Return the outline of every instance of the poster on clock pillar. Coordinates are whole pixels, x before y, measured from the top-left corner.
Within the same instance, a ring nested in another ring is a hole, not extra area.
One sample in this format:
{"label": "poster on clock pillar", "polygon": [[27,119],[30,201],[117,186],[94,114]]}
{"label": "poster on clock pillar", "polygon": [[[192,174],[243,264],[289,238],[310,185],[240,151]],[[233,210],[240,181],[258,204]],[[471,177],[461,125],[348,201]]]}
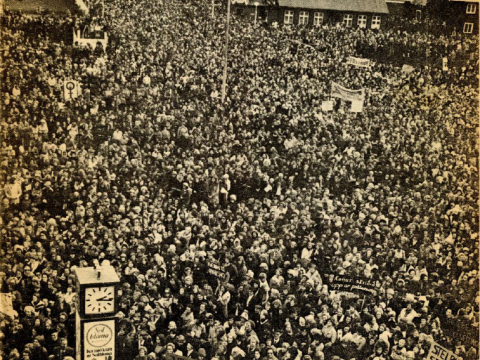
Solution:
{"label": "poster on clock pillar", "polygon": [[87,321],[83,322],[82,336],[83,340],[83,360],[115,360],[115,319],[110,319],[108,320],[101,320]]}

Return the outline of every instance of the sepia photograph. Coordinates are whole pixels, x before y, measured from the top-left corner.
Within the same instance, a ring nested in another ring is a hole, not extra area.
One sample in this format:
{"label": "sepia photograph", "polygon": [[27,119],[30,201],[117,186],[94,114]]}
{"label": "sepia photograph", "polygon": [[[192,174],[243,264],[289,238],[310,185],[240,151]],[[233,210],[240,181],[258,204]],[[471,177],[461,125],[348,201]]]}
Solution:
{"label": "sepia photograph", "polygon": [[0,360],[478,360],[479,355],[479,24],[480,0],[0,0],[0,144]]}

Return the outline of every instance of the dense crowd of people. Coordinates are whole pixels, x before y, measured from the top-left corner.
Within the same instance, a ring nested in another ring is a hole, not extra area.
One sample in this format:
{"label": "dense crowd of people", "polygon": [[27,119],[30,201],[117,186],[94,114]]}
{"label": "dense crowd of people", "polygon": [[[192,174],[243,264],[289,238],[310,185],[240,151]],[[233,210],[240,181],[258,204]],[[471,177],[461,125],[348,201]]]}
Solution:
{"label": "dense crowd of people", "polygon": [[[400,67],[405,63],[417,66],[425,65],[431,67],[443,68],[442,59],[447,58],[450,67],[462,67],[466,64],[466,60],[471,57],[476,57],[476,46],[470,38],[466,42],[463,34],[455,31],[451,32],[447,32],[446,24],[430,19],[425,19],[421,21],[414,20],[396,15],[398,16],[389,16],[388,23],[388,28],[373,37],[358,38],[357,53],[365,57],[375,60],[386,61]],[[415,46],[411,46],[407,39],[409,38],[408,34],[416,33],[415,42]],[[408,36],[398,36],[403,34]]]}
{"label": "dense crowd of people", "polygon": [[[449,349],[464,360],[477,359],[480,294],[478,290],[478,36],[432,37],[426,33],[391,30],[346,29],[331,23],[320,27],[254,26],[232,17],[226,102],[220,101],[225,23],[223,14],[212,20],[206,4],[163,4],[151,1],[112,0],[105,3],[104,18],[49,15],[33,18],[6,11],[2,17],[2,125],[0,291],[12,297],[14,314],[0,314],[0,359],[67,360],[74,356],[76,299],[75,268],[93,265],[93,260],[108,260],[121,277],[117,355],[121,359],[163,359],[172,354],[200,360],[391,360],[424,360],[433,341]],[[365,49],[381,47],[389,55],[400,45],[414,55],[424,48],[447,57],[466,49],[476,57],[462,68],[422,66],[407,72],[387,61],[377,61],[368,69],[345,64],[348,56],[367,56]],[[322,111],[322,102],[329,99],[332,80],[350,89],[366,89],[364,112],[354,114],[344,100],[334,99],[334,111]],[[109,34],[109,47],[81,48],[63,39],[65,32],[103,25]],[[335,290],[335,275],[375,282],[373,294]],[[70,101],[64,98],[63,83],[70,78],[82,83],[82,95]],[[222,267],[221,275],[210,270],[213,263]]]}

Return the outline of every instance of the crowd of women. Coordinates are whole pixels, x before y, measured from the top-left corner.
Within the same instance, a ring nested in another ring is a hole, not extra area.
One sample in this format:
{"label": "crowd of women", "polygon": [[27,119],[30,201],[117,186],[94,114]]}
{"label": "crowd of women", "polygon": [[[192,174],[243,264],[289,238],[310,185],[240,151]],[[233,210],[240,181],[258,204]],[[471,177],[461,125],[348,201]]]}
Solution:
{"label": "crowd of women", "polygon": [[[424,360],[432,343],[439,343],[465,360],[478,358],[479,293],[478,288],[478,36],[431,37],[424,33],[392,30],[345,29],[332,23],[315,27],[255,26],[232,17],[226,100],[221,102],[225,17],[220,13],[212,20],[207,4],[160,3],[155,1],[107,0],[103,18],[49,15],[32,18],[6,11],[2,16],[2,49],[1,206],[0,290],[12,299],[13,312],[0,314],[0,359],[65,360],[74,357],[76,297],[74,268],[92,266],[94,260],[108,260],[121,277],[117,358],[122,360],[164,359],[172,354],[200,360],[325,360]],[[415,54],[426,40],[433,51],[449,56],[466,49],[476,55],[462,68],[421,66],[410,71],[379,60],[367,69],[346,64],[348,56],[368,56],[357,51],[367,45],[394,49],[401,43]],[[107,48],[77,48],[63,35],[91,23],[104,26],[110,38]],[[351,89],[366,89],[363,113],[350,112],[349,104],[329,96],[332,81]],[[66,80],[77,80],[83,88],[80,97],[66,100],[63,85]],[[365,292],[339,287],[338,277],[375,285]],[[335,100],[333,112],[321,107],[326,100]]]}

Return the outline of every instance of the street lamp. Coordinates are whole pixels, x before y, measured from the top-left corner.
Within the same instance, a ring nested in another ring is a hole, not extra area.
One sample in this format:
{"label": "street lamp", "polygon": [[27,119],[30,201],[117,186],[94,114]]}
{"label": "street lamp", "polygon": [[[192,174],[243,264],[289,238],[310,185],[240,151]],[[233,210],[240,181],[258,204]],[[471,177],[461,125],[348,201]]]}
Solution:
{"label": "street lamp", "polygon": [[257,1],[256,0],[254,4],[255,6],[255,16],[254,25],[258,24],[257,23],[257,19],[258,9],[259,2]]}

